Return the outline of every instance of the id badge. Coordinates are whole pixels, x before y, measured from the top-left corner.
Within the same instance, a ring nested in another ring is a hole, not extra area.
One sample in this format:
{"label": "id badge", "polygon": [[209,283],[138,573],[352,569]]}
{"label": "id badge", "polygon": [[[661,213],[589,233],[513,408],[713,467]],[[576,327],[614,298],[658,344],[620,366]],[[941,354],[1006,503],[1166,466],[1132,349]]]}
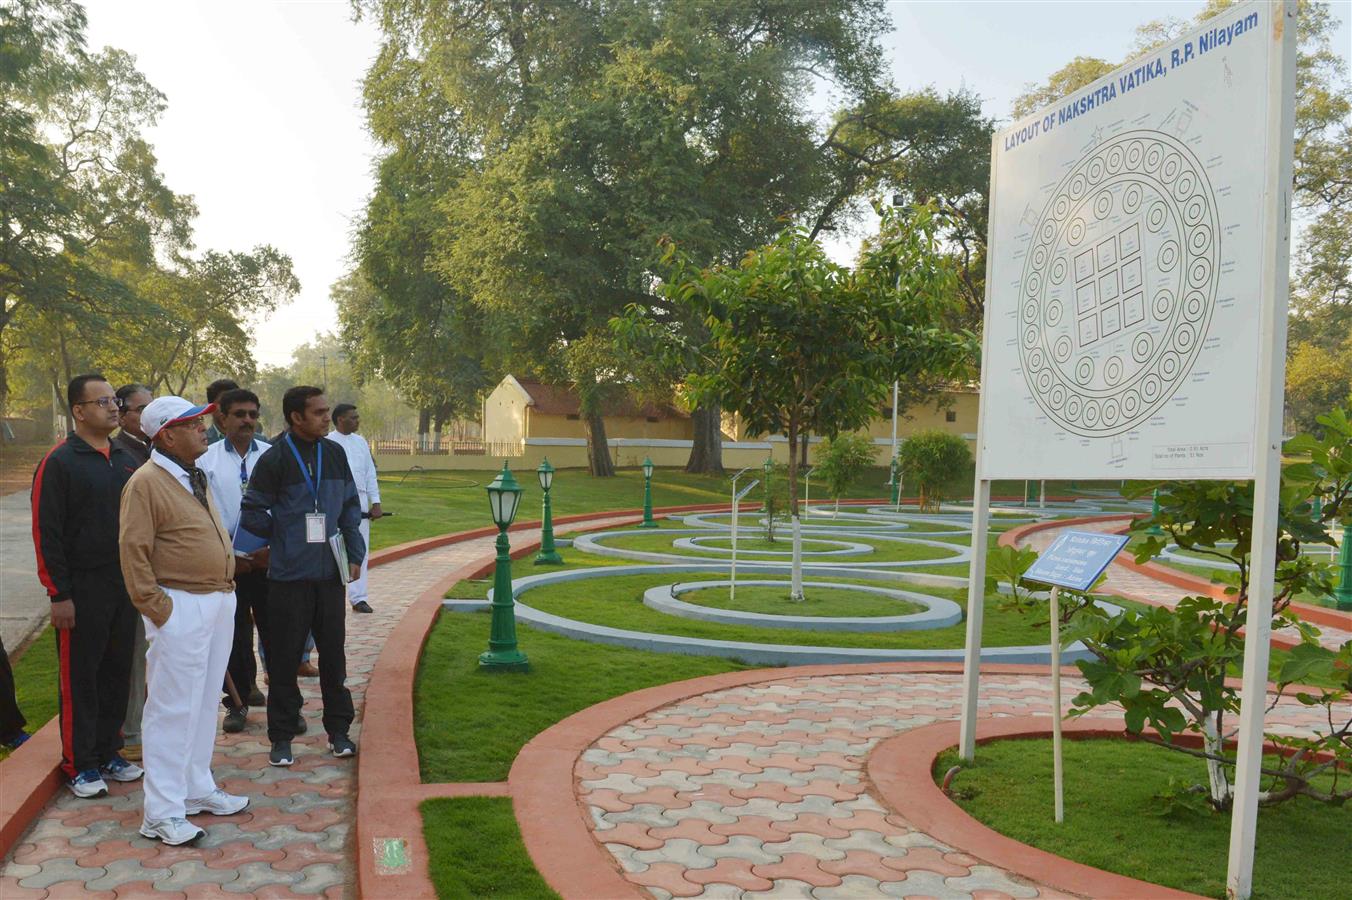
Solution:
{"label": "id badge", "polygon": [[326,542],[326,516],[322,513],[306,514],[306,542],[312,544]]}

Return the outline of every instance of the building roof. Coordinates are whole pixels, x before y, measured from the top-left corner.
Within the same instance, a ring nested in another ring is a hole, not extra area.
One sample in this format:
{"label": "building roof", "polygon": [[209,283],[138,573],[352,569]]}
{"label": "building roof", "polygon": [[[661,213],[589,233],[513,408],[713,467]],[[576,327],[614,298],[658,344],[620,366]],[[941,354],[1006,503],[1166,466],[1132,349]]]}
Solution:
{"label": "building roof", "polygon": [[[580,398],[574,389],[566,385],[548,384],[537,381],[519,379],[509,375],[529,398],[528,402],[538,413],[548,415],[580,415]],[[626,396],[606,406],[601,413],[606,417],[637,418],[690,418],[687,413],[666,405],[648,403],[640,405],[630,397]]]}

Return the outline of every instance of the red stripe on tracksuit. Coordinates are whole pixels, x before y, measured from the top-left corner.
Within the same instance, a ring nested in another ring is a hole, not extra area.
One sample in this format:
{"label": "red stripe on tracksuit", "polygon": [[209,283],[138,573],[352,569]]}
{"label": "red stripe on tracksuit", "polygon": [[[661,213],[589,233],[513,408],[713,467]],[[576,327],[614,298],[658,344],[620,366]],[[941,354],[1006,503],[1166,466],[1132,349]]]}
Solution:
{"label": "red stripe on tracksuit", "polygon": [[70,676],[70,649],[71,633],[69,629],[56,629],[59,658],[60,710],[60,730],[62,745],[62,759],[61,768],[68,778],[74,778],[78,773],[74,764],[74,701]]}
{"label": "red stripe on tracksuit", "polygon": [[40,505],[44,470],[52,454],[64,444],[64,440],[55,445],[44,457],[35,473],[31,497],[32,534],[36,557],[38,578],[50,596],[56,596],[59,592],[49,573],[43,553],[40,529]]}

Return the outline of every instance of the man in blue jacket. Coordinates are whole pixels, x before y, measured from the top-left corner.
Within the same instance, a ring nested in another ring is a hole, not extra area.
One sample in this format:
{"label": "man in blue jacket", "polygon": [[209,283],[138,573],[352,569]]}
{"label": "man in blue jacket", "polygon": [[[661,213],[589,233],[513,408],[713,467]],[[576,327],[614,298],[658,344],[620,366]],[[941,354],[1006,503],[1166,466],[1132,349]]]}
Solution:
{"label": "man in blue jacket", "polygon": [[[267,666],[270,686],[267,702],[271,765],[290,766],[294,760],[290,742],[297,734],[302,698],[297,682],[297,668],[308,634],[313,633],[319,657],[320,680],[329,750],[337,757],[353,756],[357,748],[348,735],[354,712],[350,693],[345,686],[345,584],[358,574],[367,550],[359,530],[361,512],[357,491],[343,448],[323,438],[330,426],[330,407],[321,387],[297,386],[284,393],[282,407],[289,431],[257,460],[242,501],[240,527],[269,541]],[[348,571],[340,571],[340,558]]]}

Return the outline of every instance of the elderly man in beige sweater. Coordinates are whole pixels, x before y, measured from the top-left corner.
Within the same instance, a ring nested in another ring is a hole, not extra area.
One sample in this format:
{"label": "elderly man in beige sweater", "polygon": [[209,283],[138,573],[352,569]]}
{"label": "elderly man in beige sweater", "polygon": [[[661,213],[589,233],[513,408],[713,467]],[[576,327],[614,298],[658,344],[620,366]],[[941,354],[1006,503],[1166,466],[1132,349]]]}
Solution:
{"label": "elderly man in beige sweater", "polygon": [[205,474],[194,463],[207,450],[205,416],[213,411],[213,405],[196,406],[181,397],[157,397],[142,411],[141,428],[154,442],[150,460],[131,477],[122,493],[119,541],[123,574],[131,600],[143,617],[149,645],[147,656],[147,698],[143,715],[143,760],[146,771],[142,835],[173,845],[192,843],[206,833],[186,819],[193,814],[232,815],[247,808],[248,798],[228,794],[217,787],[210,768],[216,731],[217,697],[231,650],[235,607],[233,547],[213,504]]}

